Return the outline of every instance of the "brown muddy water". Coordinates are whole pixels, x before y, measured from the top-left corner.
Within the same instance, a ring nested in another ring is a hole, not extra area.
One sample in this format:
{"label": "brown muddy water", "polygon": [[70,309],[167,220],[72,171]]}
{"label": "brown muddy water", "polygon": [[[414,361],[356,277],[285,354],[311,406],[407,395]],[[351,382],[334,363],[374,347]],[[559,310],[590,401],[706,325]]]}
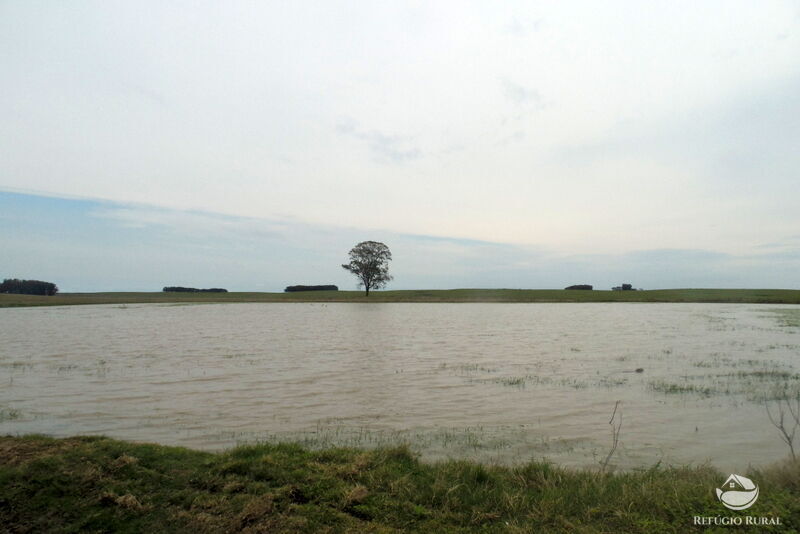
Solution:
{"label": "brown muddy water", "polygon": [[619,399],[620,443],[610,463],[623,469],[663,464],[712,464],[730,471],[783,459],[789,451],[766,415],[764,402],[800,387],[800,309],[773,305],[601,303],[583,304],[363,304],[266,303],[251,304],[86,306],[0,310],[0,434],[46,433],[51,435],[102,434],[125,439],[216,450],[258,440],[292,440],[312,446],[370,446],[408,443],[426,459],[461,458],[508,463],[547,458],[565,466],[598,466],[612,444],[611,413]]}

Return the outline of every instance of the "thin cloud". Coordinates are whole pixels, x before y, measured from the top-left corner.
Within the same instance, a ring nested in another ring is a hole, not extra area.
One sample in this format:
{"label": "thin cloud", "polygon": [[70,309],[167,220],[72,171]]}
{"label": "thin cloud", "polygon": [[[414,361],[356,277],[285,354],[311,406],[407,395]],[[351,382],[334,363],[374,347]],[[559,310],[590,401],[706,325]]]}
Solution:
{"label": "thin cloud", "polygon": [[175,234],[197,236],[204,239],[236,236],[240,239],[280,239],[291,225],[270,220],[241,217],[194,211],[184,211],[142,206],[111,206],[94,208],[88,212],[89,217],[101,219],[115,223],[126,229],[146,229],[157,228],[167,230]]}
{"label": "thin cloud", "polygon": [[512,81],[506,78],[502,80],[504,95],[509,99],[516,104],[533,104],[537,106],[543,106],[543,100],[542,96],[538,90],[527,87]]}
{"label": "thin cloud", "polygon": [[406,137],[395,135],[387,134],[377,130],[364,130],[359,128],[357,124],[352,121],[342,121],[337,126],[337,131],[342,134],[366,143],[376,160],[386,163],[401,164],[421,158],[423,153],[418,148],[411,146],[411,140]]}
{"label": "thin cloud", "polygon": [[796,235],[792,235],[784,238],[778,241],[774,241],[757,245],[753,248],[762,249],[794,248],[800,249],[800,236]]}
{"label": "thin cloud", "polygon": [[517,17],[513,17],[504,27],[504,31],[509,34],[516,36],[525,36],[539,31],[542,27],[544,20],[543,18],[538,18],[532,21],[526,20],[522,20]]}

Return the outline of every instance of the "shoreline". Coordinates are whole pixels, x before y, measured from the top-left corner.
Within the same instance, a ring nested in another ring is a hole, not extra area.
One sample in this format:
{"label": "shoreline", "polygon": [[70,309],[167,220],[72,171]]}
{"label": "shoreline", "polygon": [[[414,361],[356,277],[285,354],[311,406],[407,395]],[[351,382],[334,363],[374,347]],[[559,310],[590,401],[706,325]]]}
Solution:
{"label": "shoreline", "polygon": [[631,291],[591,290],[492,289],[452,289],[448,290],[415,290],[373,291],[368,298],[360,291],[314,291],[287,293],[252,292],[203,293],[126,292],[62,293],[52,296],[0,294],[0,308],[46,306],[90,305],[96,304],[187,303],[207,304],[214,303],[287,303],[296,302],[319,303],[541,303],[631,302],[668,303],[734,303],[757,304],[800,304],[800,290],[782,289],[670,289]]}
{"label": "shoreline", "polygon": [[486,532],[705,532],[708,525],[732,517],[755,516],[768,532],[800,527],[799,462],[784,461],[764,468],[749,468],[745,474],[761,488],[757,504],[745,512],[731,512],[721,505],[714,493],[728,475],[708,466],[654,467],[633,472],[605,473],[597,469],[568,469],[548,463],[532,462],[512,468],[467,461],[422,462],[405,447],[370,449],[336,448],[313,450],[285,442],[243,446],[217,453],[98,437],[78,436],[58,439],[35,435],[20,437],[0,437],[0,507],[5,527],[18,532],[38,531],[207,532]]}

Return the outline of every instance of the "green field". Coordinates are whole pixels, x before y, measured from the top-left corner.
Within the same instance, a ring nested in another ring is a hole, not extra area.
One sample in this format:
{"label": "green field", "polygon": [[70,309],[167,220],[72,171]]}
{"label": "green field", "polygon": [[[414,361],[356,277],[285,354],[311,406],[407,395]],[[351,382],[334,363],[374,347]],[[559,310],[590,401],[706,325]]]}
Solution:
{"label": "green field", "polygon": [[729,475],[708,467],[656,468],[624,473],[602,473],[598,470],[570,471],[544,463],[531,463],[515,467],[497,467],[462,461],[422,464],[405,447],[373,450],[342,449],[310,450],[291,444],[263,444],[214,453],[93,437],[58,439],[31,436],[0,438],[0,532],[185,532],[195,534],[223,532],[317,533],[321,532],[384,533],[403,532],[618,533],[685,532],[724,532],[727,528],[696,525],[693,516],[755,516],[780,519],[781,526],[743,528],[749,532],[797,532],[800,527],[800,463],[786,463],[744,473],[759,484],[759,499],[748,511],[729,512],[716,499],[714,492]]}
{"label": "green field", "polygon": [[365,298],[363,291],[315,291],[291,293],[242,292],[210,293],[117,292],[113,293],[63,293],[50,297],[26,295],[0,294],[0,307],[79,305],[86,304],[179,303],[299,302],[495,302],[514,303],[537,302],[688,302],[800,304],[800,290],[774,289],[673,289],[638,291],[503,289],[454,289],[450,290],[415,290],[377,291]]}

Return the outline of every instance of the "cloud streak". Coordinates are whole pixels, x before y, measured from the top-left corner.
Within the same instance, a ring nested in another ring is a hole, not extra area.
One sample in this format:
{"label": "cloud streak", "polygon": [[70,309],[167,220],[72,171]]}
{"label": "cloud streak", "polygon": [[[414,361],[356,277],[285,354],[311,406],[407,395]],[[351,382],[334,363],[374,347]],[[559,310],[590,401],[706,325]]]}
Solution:
{"label": "cloud streak", "polygon": [[503,79],[502,83],[505,96],[513,102],[520,105],[527,104],[531,104],[537,107],[541,107],[543,104],[543,98],[538,90],[529,88],[514,82],[508,79]]}
{"label": "cloud streak", "polygon": [[423,154],[417,147],[413,146],[412,139],[397,135],[391,135],[375,130],[368,130],[360,129],[354,121],[342,121],[337,126],[337,132],[343,135],[357,140],[366,144],[374,157],[378,162],[399,165],[421,158]]}

